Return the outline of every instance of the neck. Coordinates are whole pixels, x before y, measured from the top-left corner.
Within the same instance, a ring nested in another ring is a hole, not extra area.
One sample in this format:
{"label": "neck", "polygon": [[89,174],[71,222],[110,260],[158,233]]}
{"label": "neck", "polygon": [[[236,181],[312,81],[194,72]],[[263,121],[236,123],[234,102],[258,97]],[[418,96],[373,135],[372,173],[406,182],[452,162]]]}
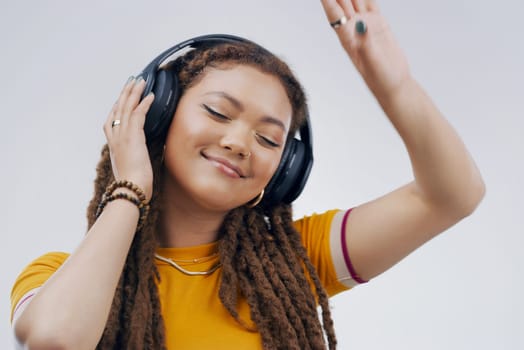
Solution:
{"label": "neck", "polygon": [[164,184],[162,211],[160,216],[159,239],[160,247],[188,247],[210,243],[218,239],[219,229],[224,219],[226,213],[222,211],[214,211],[203,208],[189,198],[186,197],[172,185]]}

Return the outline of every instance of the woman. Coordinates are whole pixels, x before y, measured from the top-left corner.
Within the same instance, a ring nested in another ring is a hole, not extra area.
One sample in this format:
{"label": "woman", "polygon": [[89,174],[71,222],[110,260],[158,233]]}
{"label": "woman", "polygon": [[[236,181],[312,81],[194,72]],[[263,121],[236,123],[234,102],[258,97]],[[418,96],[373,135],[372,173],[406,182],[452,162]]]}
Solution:
{"label": "woman", "polygon": [[[472,212],[485,194],[482,179],[460,139],[412,77],[405,59],[373,1],[323,1],[324,10],[342,45],[406,145],[413,166],[414,181],[382,197],[349,210],[334,210],[292,222],[291,207],[284,201],[273,203],[265,192],[281,162],[288,143],[308,115],[303,91],[285,64],[272,55],[249,44],[220,44],[193,50],[164,69],[177,73],[182,93],[165,138],[146,139],[144,125],[149,107],[157,97],[151,94],[141,98],[146,82],[132,78],[124,87],[104,126],[108,143],[98,167],[95,194],[88,210],[89,232],[73,254],[53,253],[37,259],[21,274],[13,290],[13,322],[18,342],[30,348],[144,348],[219,349],[244,348],[311,349],[336,348],[336,341],[328,305],[328,297],[377,276],[430,239]],[[317,304],[322,308],[322,321],[316,311]]]}

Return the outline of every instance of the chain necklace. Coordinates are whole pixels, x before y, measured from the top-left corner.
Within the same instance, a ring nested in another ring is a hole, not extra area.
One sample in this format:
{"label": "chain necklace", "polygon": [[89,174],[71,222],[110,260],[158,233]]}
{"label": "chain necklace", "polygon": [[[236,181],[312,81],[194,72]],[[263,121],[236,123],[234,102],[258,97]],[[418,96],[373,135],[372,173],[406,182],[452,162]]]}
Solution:
{"label": "chain necklace", "polygon": [[172,261],[176,263],[194,263],[194,264],[203,262],[208,261],[218,256],[218,252],[216,252],[212,254],[207,256],[197,258],[189,259],[176,259],[168,258]]}
{"label": "chain necklace", "polygon": [[171,259],[155,254],[155,258],[168,264],[183,273],[190,276],[200,276],[209,275],[216,271],[221,265],[220,261],[208,270],[206,271],[190,271],[185,269]]}

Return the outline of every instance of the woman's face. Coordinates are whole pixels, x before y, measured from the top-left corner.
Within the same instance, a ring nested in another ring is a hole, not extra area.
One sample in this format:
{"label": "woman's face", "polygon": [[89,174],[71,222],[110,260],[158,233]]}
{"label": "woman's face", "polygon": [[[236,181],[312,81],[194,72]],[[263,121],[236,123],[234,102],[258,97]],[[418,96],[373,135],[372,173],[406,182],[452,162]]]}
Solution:
{"label": "woman's face", "polygon": [[277,78],[246,65],[234,65],[223,68],[208,68],[199,82],[185,91],[178,104],[173,121],[168,132],[164,157],[172,199],[179,199],[208,209],[226,211],[244,204],[256,197],[266,186],[279,164],[292,118],[292,108],[284,88]]}

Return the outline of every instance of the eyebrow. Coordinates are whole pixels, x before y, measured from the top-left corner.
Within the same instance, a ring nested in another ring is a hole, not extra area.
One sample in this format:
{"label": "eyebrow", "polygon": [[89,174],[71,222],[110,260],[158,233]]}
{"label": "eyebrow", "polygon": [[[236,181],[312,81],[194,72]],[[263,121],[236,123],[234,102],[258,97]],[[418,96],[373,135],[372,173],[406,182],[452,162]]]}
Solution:
{"label": "eyebrow", "polygon": [[[241,112],[245,110],[245,108],[243,104],[239,100],[225,92],[221,91],[212,91],[205,94],[206,95],[215,95],[225,99],[231,103],[237,110],[241,111]],[[279,127],[285,132],[286,132],[286,128],[283,122],[278,119],[271,116],[263,116],[261,120],[264,122],[268,123],[273,124]]]}

